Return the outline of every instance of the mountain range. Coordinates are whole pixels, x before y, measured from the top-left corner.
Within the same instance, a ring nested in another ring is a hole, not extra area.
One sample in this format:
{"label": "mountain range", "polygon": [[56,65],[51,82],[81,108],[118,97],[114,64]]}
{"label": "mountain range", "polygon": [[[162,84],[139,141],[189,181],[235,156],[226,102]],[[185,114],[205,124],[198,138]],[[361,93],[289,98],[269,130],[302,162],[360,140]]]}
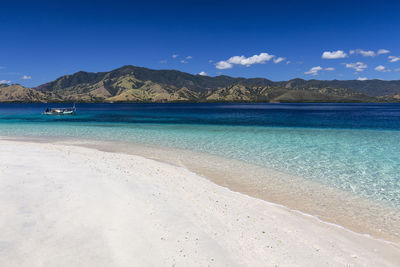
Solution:
{"label": "mountain range", "polygon": [[332,81],[295,79],[276,82],[262,78],[251,78],[231,77],[222,75],[213,77],[191,74],[174,70],[156,70],[128,65],[111,71],[94,73],[81,71],[70,75],[66,75],[45,84],[32,88],[24,87],[18,84],[0,84],[0,102],[400,102],[400,80],[387,81],[381,80],[330,80]]}

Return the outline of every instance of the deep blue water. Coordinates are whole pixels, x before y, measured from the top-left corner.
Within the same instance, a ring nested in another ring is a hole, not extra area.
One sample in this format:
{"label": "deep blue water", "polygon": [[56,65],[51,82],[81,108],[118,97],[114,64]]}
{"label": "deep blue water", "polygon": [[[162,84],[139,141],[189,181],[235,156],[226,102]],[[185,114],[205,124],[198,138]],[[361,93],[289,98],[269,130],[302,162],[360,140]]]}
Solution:
{"label": "deep blue water", "polygon": [[400,208],[400,104],[77,104],[78,111],[75,116],[46,116],[40,115],[48,105],[40,104],[0,104],[0,136],[53,136],[115,140],[173,147],[214,154],[229,158],[240,160],[316,181]]}
{"label": "deep blue water", "polygon": [[173,124],[192,124],[246,126],[290,127],[339,128],[362,129],[377,129],[400,130],[400,104],[78,104],[79,111],[77,115],[72,117],[59,117],[39,116],[47,106],[67,107],[72,105],[60,104],[49,105],[41,104],[0,104],[0,123],[11,122],[26,122],[43,123],[47,122],[76,123],[142,123]]}

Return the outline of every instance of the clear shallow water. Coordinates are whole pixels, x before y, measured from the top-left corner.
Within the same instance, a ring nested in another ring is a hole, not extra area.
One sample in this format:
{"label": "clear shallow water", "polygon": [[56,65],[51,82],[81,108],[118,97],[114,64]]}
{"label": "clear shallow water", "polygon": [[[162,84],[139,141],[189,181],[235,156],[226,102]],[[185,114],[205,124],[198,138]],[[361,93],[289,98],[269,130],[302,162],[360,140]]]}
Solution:
{"label": "clear shallow water", "polygon": [[0,136],[46,136],[69,137],[124,141],[181,148],[218,155],[251,163],[326,184],[400,209],[400,104],[394,104],[83,104],[77,105],[78,112],[76,116],[63,117],[39,115],[47,106],[39,104],[0,104]]}

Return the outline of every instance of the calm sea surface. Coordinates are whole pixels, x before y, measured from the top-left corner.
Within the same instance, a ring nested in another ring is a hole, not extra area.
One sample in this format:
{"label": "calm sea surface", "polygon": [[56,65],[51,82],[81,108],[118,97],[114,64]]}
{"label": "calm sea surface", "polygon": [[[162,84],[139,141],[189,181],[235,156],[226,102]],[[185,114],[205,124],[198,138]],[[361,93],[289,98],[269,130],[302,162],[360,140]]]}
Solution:
{"label": "calm sea surface", "polygon": [[[131,142],[193,150],[239,160],[298,176],[344,190],[400,209],[400,104],[77,104],[78,113],[74,116],[45,116],[41,114],[47,106],[43,104],[0,104],[0,136],[66,137]],[[62,106],[66,105],[49,105],[49,107]]]}

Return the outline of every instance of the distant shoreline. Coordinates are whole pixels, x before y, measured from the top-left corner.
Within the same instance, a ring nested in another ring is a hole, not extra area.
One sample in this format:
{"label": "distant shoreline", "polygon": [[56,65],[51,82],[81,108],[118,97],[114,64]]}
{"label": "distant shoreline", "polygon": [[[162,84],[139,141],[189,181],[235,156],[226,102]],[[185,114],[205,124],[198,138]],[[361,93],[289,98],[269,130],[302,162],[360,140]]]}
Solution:
{"label": "distant shoreline", "polygon": [[138,102],[130,101],[95,101],[91,102],[77,101],[62,101],[40,102],[35,102],[13,101],[6,101],[0,102],[0,104],[61,104],[68,104],[72,103],[83,104],[180,104],[178,103],[187,104],[314,104],[312,103],[319,104],[355,104],[359,103],[372,104],[395,104],[400,103],[400,100],[396,101],[385,101],[367,102],[357,101],[327,101],[329,102],[322,101],[318,102],[314,101],[307,102],[309,101],[297,102],[299,101],[291,102],[288,101],[284,102],[267,102],[259,101],[261,102],[251,101],[250,102],[244,101],[200,101],[196,102],[190,101],[178,101],[158,102],[154,102],[136,101]]}

